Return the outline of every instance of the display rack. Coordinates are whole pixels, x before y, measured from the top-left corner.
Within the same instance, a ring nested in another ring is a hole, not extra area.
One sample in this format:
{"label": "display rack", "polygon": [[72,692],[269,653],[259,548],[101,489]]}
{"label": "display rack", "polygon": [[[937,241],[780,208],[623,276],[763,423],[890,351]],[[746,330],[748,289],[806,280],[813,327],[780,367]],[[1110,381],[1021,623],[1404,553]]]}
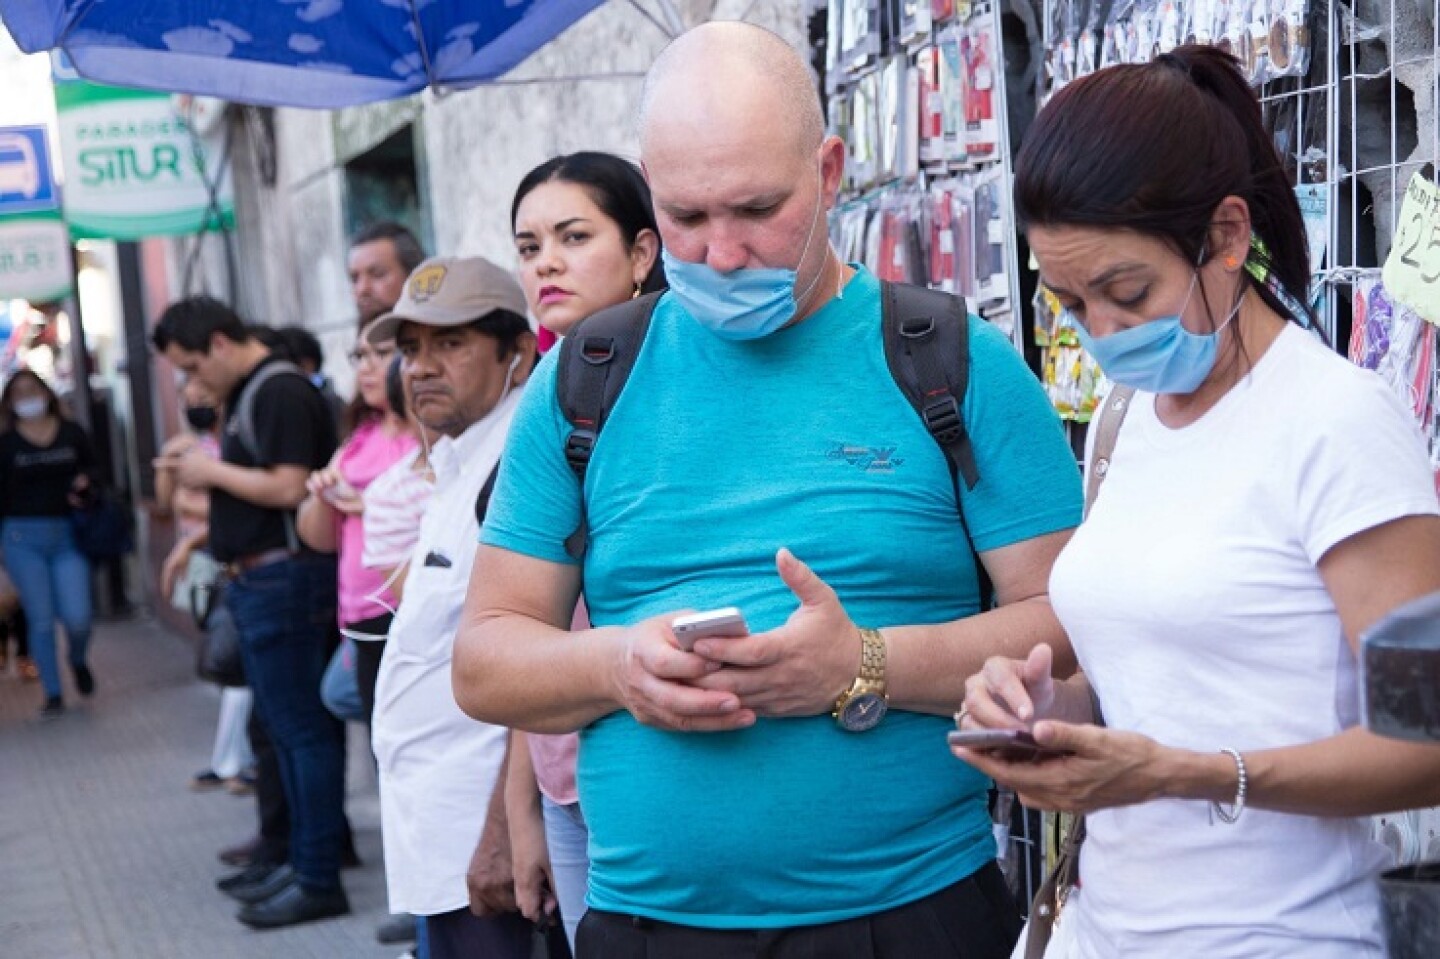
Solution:
{"label": "display rack", "polygon": [[964,296],[971,309],[1005,331],[1019,347],[1022,343],[1017,237],[1010,199],[1010,137],[999,3],[995,0],[833,0],[828,4],[826,74],[829,126],[848,145],[847,179],[830,221],[832,240],[845,259],[865,263],[881,278],[923,285]]}

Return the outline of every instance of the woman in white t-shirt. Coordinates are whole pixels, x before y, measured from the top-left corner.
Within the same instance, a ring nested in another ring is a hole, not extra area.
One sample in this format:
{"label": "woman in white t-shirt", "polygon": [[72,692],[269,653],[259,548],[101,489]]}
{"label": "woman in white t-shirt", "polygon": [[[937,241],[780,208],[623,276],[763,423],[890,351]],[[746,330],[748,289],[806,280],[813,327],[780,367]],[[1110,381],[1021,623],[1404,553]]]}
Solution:
{"label": "woman in white t-shirt", "polygon": [[962,728],[1030,728],[1039,743],[1074,755],[1032,763],[964,749],[956,754],[1012,788],[1031,806],[1087,813],[1080,886],[1060,917],[1075,956],[1351,959],[1383,956],[1375,876],[1387,863],[1363,816],[1440,802],[1440,748],[1376,738],[1357,724],[1356,637],[1391,609],[1440,588],[1440,507],[1421,439],[1410,415],[1373,374],[1353,367],[1308,330],[1309,312],[1295,299],[1309,284],[1306,236],[1290,180],[1261,122],[1259,107],[1232,58],[1209,47],[1186,46],[1149,64],[1112,67],[1068,85],[1042,110],[1019,153],[1015,179],[1016,208],[1046,285],[1069,312],[1109,379],[1136,389],[1092,512],[1054,566],[1049,594],[1084,672],[1064,681],[1050,678],[1050,650],[1040,646],[1025,662],[995,658],[968,682]]}

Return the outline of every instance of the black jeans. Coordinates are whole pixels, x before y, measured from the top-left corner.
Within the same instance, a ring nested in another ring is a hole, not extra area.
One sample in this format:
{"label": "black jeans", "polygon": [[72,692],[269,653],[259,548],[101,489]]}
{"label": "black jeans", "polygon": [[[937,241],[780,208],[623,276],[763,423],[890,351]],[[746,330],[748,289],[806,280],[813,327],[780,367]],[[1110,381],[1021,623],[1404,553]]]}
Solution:
{"label": "black jeans", "polygon": [[581,922],[577,938],[577,959],[1009,959],[1023,922],[998,867],[991,862],[970,877],[918,901],[866,917],[827,924],[786,929],[722,930],[689,927],[590,909]]}
{"label": "black jeans", "polygon": [[473,915],[467,907],[447,913],[424,917],[431,959],[529,959],[532,947],[533,925],[516,912],[481,918]]}
{"label": "black jeans", "polygon": [[376,685],[386,643],[385,639],[358,641],[354,643],[356,659],[356,679],[366,723],[369,724],[373,715]]}

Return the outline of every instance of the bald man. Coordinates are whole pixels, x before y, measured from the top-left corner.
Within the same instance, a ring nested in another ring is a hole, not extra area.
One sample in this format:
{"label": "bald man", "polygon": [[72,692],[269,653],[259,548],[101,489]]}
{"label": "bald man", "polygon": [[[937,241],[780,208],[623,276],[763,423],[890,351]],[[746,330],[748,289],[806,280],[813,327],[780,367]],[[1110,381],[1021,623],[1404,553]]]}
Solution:
{"label": "bald man", "polygon": [[[982,478],[966,495],[967,542],[945,457],[889,375],[881,338],[881,286],[869,271],[841,263],[827,241],[826,218],[842,177],[844,145],[824,136],[817,96],[803,61],[777,37],[751,26],[712,23],[678,38],[653,65],[642,101],[642,159],[655,202],[670,290],[657,303],[642,351],[591,458],[582,487],[565,460],[566,421],[556,398],[556,353],[545,358],[518,412],[472,578],[452,676],[458,701],[471,716],[540,733],[582,729],[578,790],[591,837],[590,908],[579,929],[580,957],[1008,957],[1019,927],[1017,912],[996,865],[984,776],[952,758],[944,742],[966,680],[991,655],[1023,657],[1040,641],[1054,645],[1066,670],[1072,657],[1045,595],[1050,566],[1081,514],[1075,463],[1039,386],[1003,335],[976,318],[970,324],[971,388],[963,409]],[[749,626],[683,646],[671,624],[679,613],[737,606]],[[998,592],[1001,608],[983,613],[972,543]],[[591,539],[581,565],[564,548],[583,515]],[[594,629],[567,632],[582,582]]]}

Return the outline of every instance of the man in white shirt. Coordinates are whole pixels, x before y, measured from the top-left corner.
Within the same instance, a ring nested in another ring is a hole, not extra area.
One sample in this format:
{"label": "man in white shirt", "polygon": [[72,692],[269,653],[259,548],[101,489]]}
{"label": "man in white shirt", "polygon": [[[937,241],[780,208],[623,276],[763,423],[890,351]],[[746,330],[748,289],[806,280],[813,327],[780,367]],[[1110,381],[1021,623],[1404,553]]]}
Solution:
{"label": "man in white shirt", "polygon": [[514,278],[484,258],[433,258],[422,263],[407,279],[400,301],[370,329],[372,341],[394,337],[413,390],[413,412],[424,426],[442,435],[430,455],[436,483],[410,562],[403,601],[391,629],[378,680],[373,725],[373,745],[379,765],[383,835],[390,909],[417,915],[426,922],[432,959],[471,956],[524,959],[529,949],[529,925],[514,912],[481,917],[470,913],[466,874],[504,764],[506,729],[468,719],[456,706],[451,687],[452,648],[476,550],[479,518],[523,386],[534,364],[536,344],[527,321],[525,298]]}

